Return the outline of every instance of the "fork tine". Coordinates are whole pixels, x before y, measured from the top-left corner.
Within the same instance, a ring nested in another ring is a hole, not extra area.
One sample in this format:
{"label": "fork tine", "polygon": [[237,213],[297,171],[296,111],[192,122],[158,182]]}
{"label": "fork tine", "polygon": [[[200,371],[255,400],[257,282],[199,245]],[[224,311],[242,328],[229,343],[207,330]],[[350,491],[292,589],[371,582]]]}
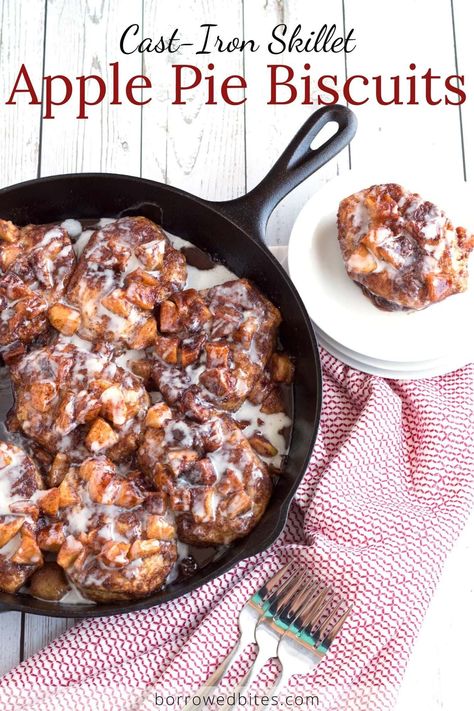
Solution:
{"label": "fork tine", "polygon": [[335,637],[336,637],[344,623],[352,611],[352,605],[348,605],[344,611],[340,615],[338,619],[332,627],[326,634],[323,641],[323,645],[327,648],[331,645]]}
{"label": "fork tine", "polygon": [[264,583],[264,585],[260,588],[258,592],[267,599],[274,590],[278,588],[282,580],[289,569],[292,563],[288,563],[276,572],[272,578]]}
{"label": "fork tine", "polygon": [[267,616],[271,614],[273,615],[278,613],[284,603],[290,599],[294,591],[295,582],[297,582],[305,574],[297,570],[292,572],[287,580],[279,587],[277,587],[266,601],[265,610]]}
{"label": "fork tine", "polygon": [[306,604],[307,600],[312,594],[312,585],[311,581],[308,577],[306,572],[303,572],[294,583],[291,589],[289,589],[284,597],[277,606],[273,616],[276,624],[284,624],[288,627]]}
{"label": "fork tine", "polygon": [[[324,638],[327,631],[331,629],[331,625],[339,610],[343,600],[334,595],[325,606],[325,608],[319,612],[317,620],[314,621],[310,628],[310,635],[314,645],[318,645]],[[334,600],[337,603],[334,605]]]}
{"label": "fork tine", "polygon": [[303,587],[293,600],[290,600],[288,614],[294,617],[301,614],[313,597],[315,592],[314,587],[314,583],[306,573],[303,579]]}
{"label": "fork tine", "polygon": [[293,620],[290,630],[292,633],[297,634],[302,629],[306,627],[310,619],[309,614],[314,607],[320,603],[325,593],[325,589],[324,588],[317,593],[315,598],[313,597],[314,589],[310,587],[308,590],[308,595],[304,603],[298,611],[298,613]]}
{"label": "fork tine", "polygon": [[254,594],[251,599],[256,604],[262,605],[268,601],[274,591],[277,590],[281,582],[291,565],[291,563],[288,563],[276,572],[272,578],[264,583]]}
{"label": "fork tine", "polygon": [[334,599],[335,593],[329,588],[324,588],[306,612],[305,616],[301,621],[301,626],[300,631],[310,634],[312,630],[321,618],[324,613],[328,610]]}

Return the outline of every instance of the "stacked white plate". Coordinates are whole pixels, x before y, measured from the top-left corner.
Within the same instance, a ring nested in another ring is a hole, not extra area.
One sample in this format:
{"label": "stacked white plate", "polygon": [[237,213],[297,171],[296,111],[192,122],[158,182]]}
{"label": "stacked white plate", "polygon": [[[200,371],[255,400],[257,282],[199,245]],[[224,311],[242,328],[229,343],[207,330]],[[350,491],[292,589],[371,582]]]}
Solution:
{"label": "stacked white plate", "polygon": [[[417,312],[389,312],[378,309],[346,274],[337,238],[337,212],[340,201],[351,194],[375,184],[395,182],[433,202],[446,211],[453,223],[474,231],[474,187],[466,182],[440,184],[421,176],[391,174],[386,172],[363,174],[352,171],[334,179],[309,200],[298,216],[291,234],[288,253],[289,272],[314,322],[320,344],[341,361],[364,372],[396,379],[425,378],[450,372],[474,360],[474,274],[471,274],[468,291],[450,297],[439,303]],[[474,273],[474,263],[471,258],[470,270]]]}

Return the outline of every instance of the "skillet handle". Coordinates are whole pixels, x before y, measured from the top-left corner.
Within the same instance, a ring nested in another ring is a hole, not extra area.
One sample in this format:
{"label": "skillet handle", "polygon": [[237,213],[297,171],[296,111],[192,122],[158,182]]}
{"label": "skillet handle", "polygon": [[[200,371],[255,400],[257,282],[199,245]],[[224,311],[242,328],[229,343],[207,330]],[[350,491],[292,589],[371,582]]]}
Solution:
{"label": "skillet handle", "polygon": [[[210,203],[210,204],[224,214],[248,234],[263,242],[267,223],[271,214],[280,201],[297,186],[332,159],[348,145],[356,133],[357,121],[355,114],[343,105],[334,105],[320,108],[310,116],[291,141],[280,157],[260,183],[247,194],[234,200]],[[338,127],[337,132],[321,146],[313,150],[310,145],[328,122],[335,122]]]}

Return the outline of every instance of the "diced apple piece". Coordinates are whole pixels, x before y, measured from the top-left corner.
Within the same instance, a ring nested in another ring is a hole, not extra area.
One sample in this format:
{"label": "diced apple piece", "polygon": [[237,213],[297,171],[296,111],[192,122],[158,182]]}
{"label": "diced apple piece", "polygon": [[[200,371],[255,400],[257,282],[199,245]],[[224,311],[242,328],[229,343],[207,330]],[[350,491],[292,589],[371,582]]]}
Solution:
{"label": "diced apple piece", "polygon": [[23,525],[24,521],[24,517],[19,516],[7,521],[2,521],[0,524],[0,549],[8,543],[19,531]]}
{"label": "diced apple piece", "polygon": [[124,542],[112,541],[108,541],[103,546],[99,556],[104,563],[109,567],[120,568],[126,566],[129,562],[128,554],[130,549],[130,544]]}
{"label": "diced apple piece", "polygon": [[38,499],[39,508],[47,515],[53,517],[57,515],[59,507],[60,501],[61,496],[59,488],[55,487],[39,494]]}
{"label": "diced apple piece", "polygon": [[116,444],[119,438],[117,434],[103,418],[97,418],[93,423],[85,439],[86,446],[91,452],[96,453],[107,449]]}
{"label": "diced apple piece", "polygon": [[81,319],[80,313],[76,310],[64,304],[58,302],[51,306],[48,311],[48,317],[52,326],[65,336],[72,336],[78,329],[80,325]]}
{"label": "diced apple piece", "polygon": [[33,382],[30,387],[31,401],[34,408],[41,413],[47,412],[57,392],[54,382],[49,380],[43,380],[41,381]]}
{"label": "diced apple piece", "polygon": [[161,551],[162,545],[160,541],[156,540],[136,540],[131,546],[128,555],[131,560],[142,558],[146,558],[156,554]]}
{"label": "diced apple piece", "polygon": [[172,417],[172,413],[169,407],[164,403],[157,403],[149,408],[145,420],[145,425],[152,428],[159,429],[163,427],[166,421],[170,420]]}
{"label": "diced apple piece", "polygon": [[83,544],[72,535],[68,535],[65,540],[60,549],[57,556],[57,563],[66,570],[73,565],[84,548]]}
{"label": "diced apple piece", "polygon": [[253,449],[261,456],[268,457],[273,457],[277,455],[278,451],[262,434],[256,434],[251,437],[248,440]]}
{"label": "diced apple piece", "polygon": [[278,353],[273,353],[270,363],[270,370],[272,379],[276,382],[289,384],[292,382],[294,374],[294,366],[290,359],[286,354]]}

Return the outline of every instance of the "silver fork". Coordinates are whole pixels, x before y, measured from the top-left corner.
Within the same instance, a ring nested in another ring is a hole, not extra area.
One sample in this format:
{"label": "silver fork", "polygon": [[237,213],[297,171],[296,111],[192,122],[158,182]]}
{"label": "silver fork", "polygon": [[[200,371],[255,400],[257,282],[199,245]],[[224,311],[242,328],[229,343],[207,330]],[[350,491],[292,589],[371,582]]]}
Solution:
{"label": "silver fork", "polygon": [[351,612],[352,607],[344,599],[336,597],[334,593],[328,588],[323,588],[315,599],[308,601],[301,613],[286,630],[279,643],[277,653],[282,669],[281,673],[272,689],[272,694],[276,695],[286,687],[291,677],[297,674],[306,674],[319,664],[326,654],[333,641]]}
{"label": "silver fork", "polygon": [[[285,576],[290,567],[289,563],[281,569],[268,581],[246,602],[239,615],[238,621],[240,636],[236,643],[227,656],[215,671],[199,689],[192,696],[202,696],[213,687],[217,687],[233,661],[248,645],[255,642],[255,630],[261,616],[265,613],[278,591],[290,589],[291,585],[298,573],[293,571],[285,581]],[[182,711],[196,710],[196,706],[189,702]]]}
{"label": "silver fork", "polygon": [[241,681],[231,692],[243,694],[251,685],[267,661],[271,658],[276,657],[279,643],[285,632],[314,595],[315,591],[313,583],[305,571],[297,573],[285,588],[277,589],[270,598],[266,609],[260,618],[255,629],[255,640],[258,646],[258,655],[247,673]]}

